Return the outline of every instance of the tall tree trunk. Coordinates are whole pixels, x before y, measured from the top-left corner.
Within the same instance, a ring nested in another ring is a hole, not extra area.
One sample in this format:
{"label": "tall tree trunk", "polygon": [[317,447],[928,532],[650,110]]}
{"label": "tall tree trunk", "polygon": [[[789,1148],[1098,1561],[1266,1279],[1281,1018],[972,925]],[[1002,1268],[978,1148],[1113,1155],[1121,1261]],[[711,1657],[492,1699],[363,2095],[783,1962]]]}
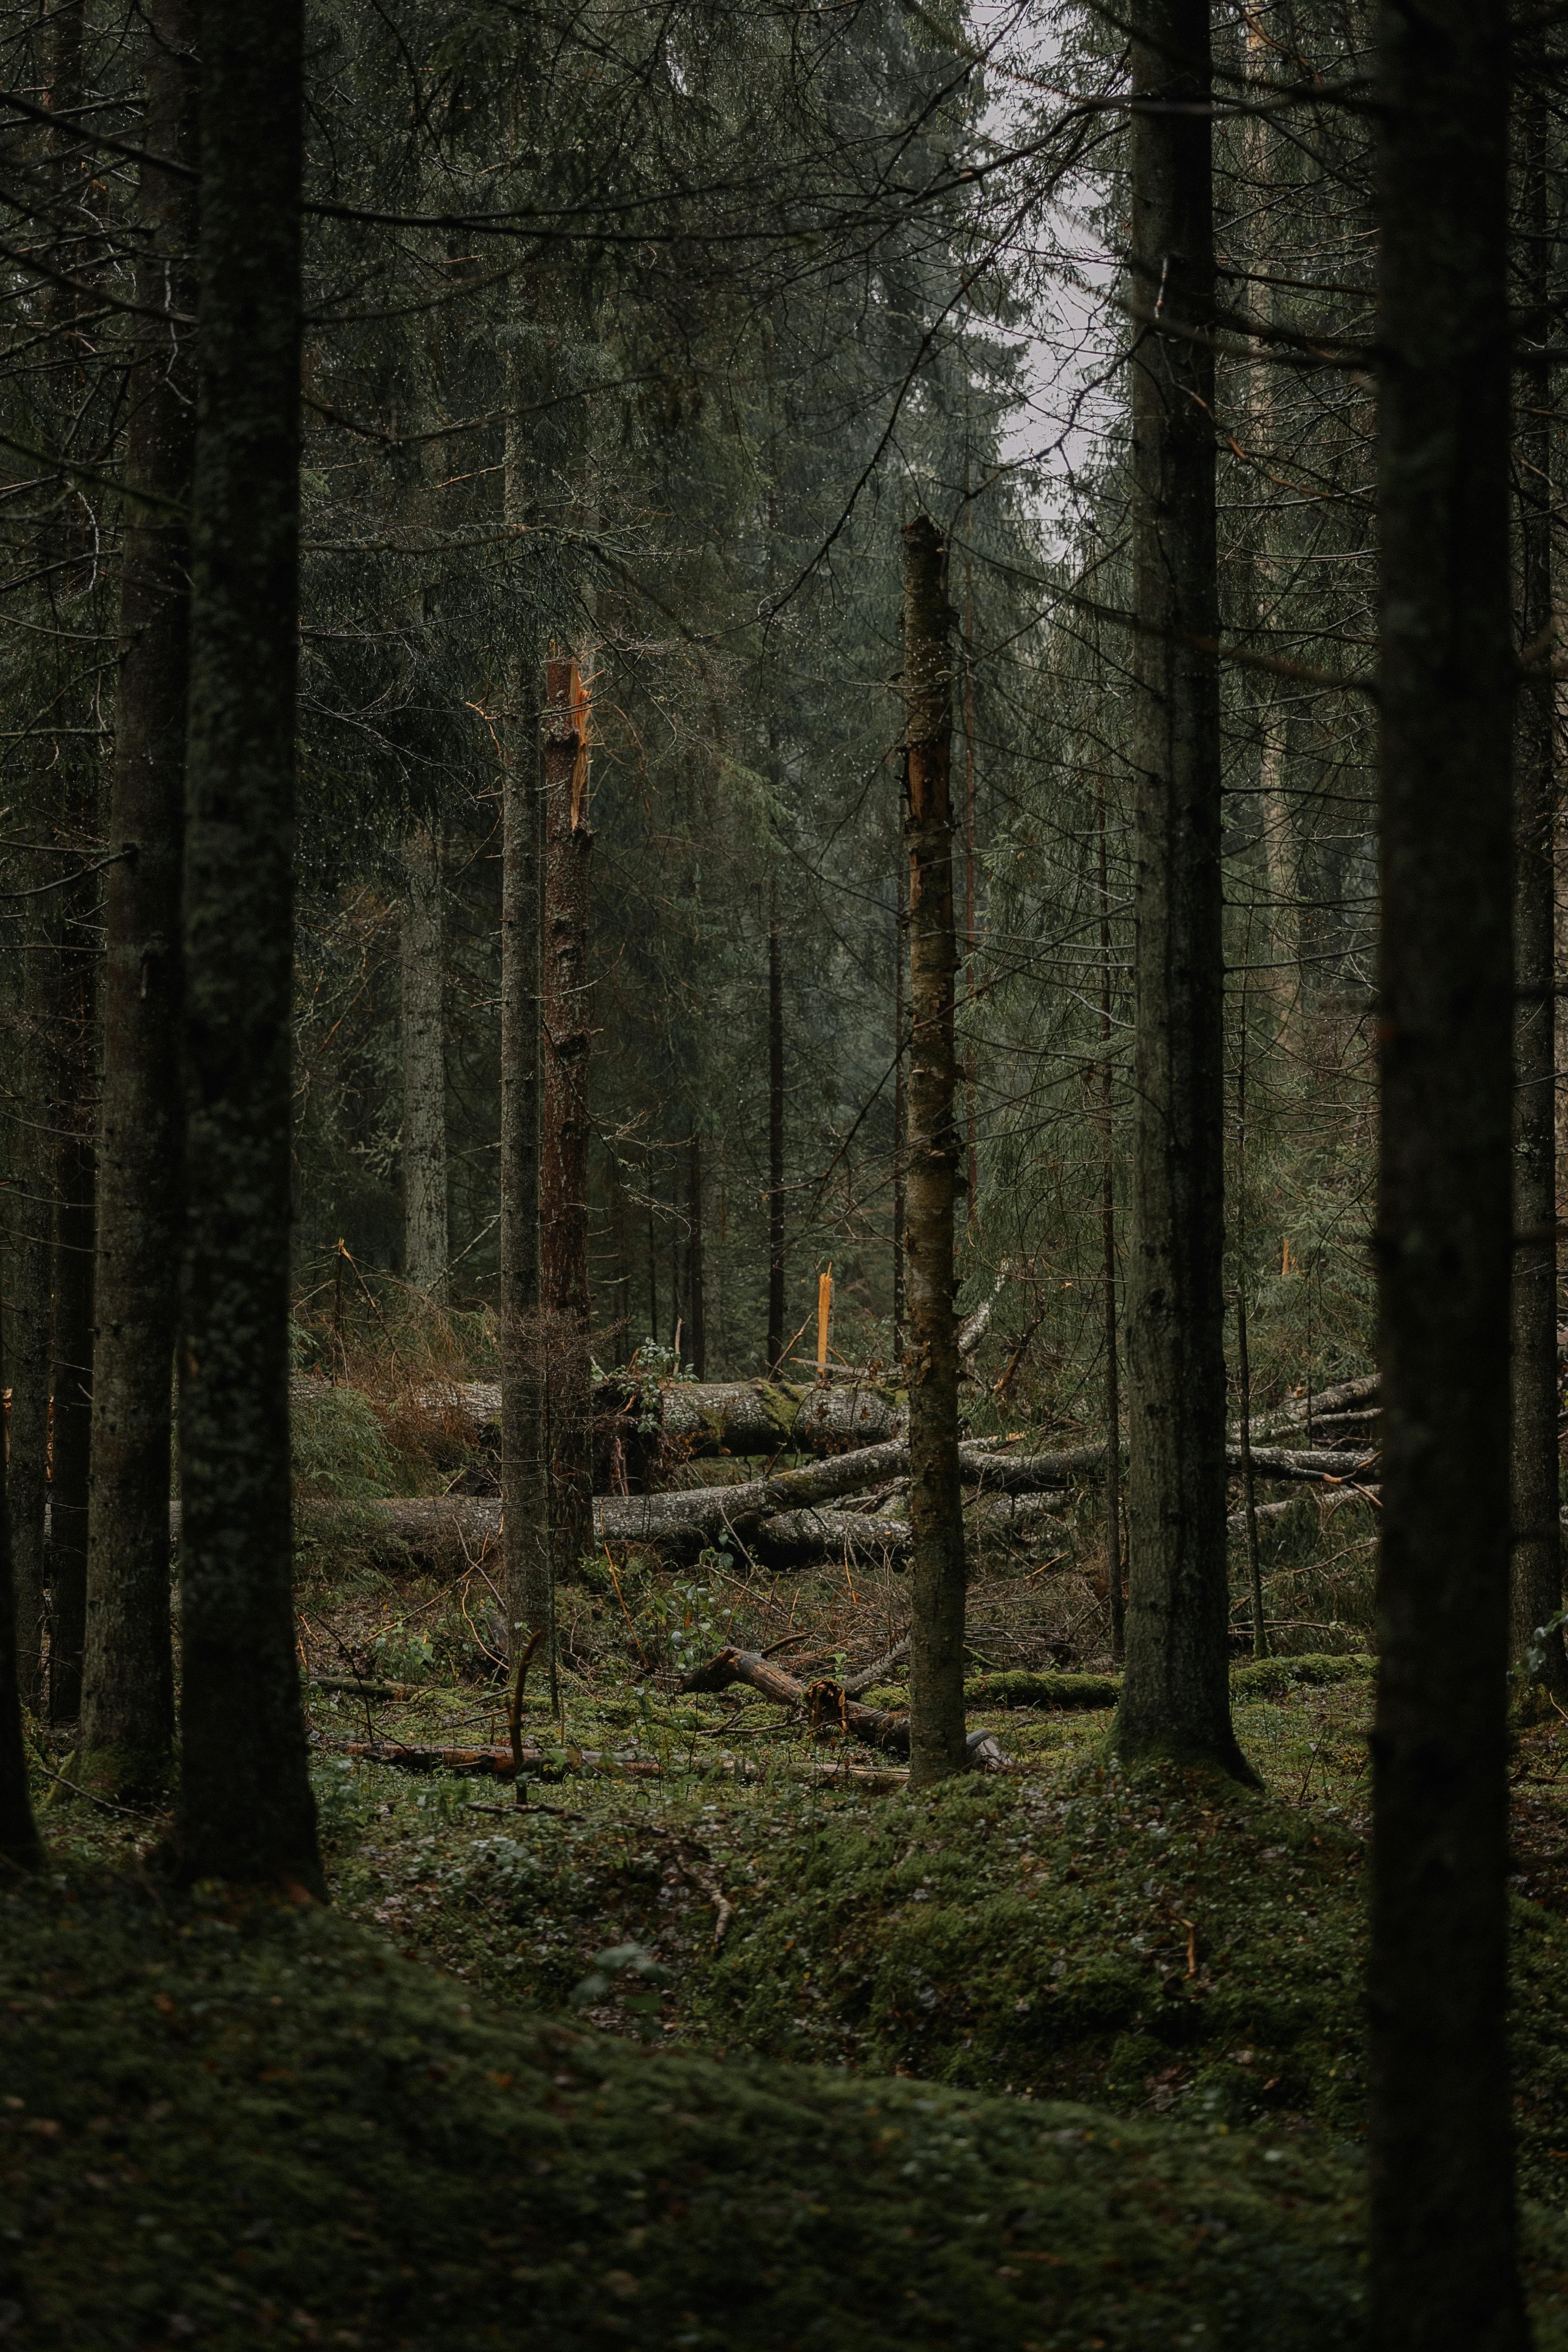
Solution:
{"label": "tall tree trunk", "polygon": [[963,1768],[966,1757],[963,1677],[965,1569],[958,1447],[958,1355],[954,1295],[954,1207],[963,1149],[955,1106],[954,990],[957,963],[953,898],[951,764],[952,715],[952,614],[946,596],[944,542],[932,520],[919,515],[905,529],[904,678],[907,761],[903,834],[909,866],[911,1026],[906,1226],[910,1346],[909,1361],[911,1559],[910,1678],[910,1783],[921,1787]]}
{"label": "tall tree trunk", "polygon": [[402,1151],[405,1201],[405,1272],[407,1282],[441,1306],[447,1302],[448,1250],[446,1092],[443,1009],[445,955],[444,886],[438,841],[431,832],[420,826],[410,833],[405,844],[405,896],[400,939],[403,1075]]}
{"label": "tall tree trunk", "polygon": [[0,1858],[21,1869],[35,1867],[44,1858],[31,1806],[17,1676],[17,1605],[13,1577],[5,1445],[0,1445]]}
{"label": "tall tree trunk", "polygon": [[[1555,1082],[1555,720],[1553,687],[1540,649],[1552,639],[1552,364],[1542,360],[1523,370],[1515,438],[1519,496],[1520,630],[1542,667],[1517,697],[1514,717],[1516,1010],[1514,1030],[1514,1225],[1517,1237],[1512,1295],[1512,1537],[1510,1655],[1516,1664],[1526,1660],[1541,1628],[1563,1607],[1563,1562],[1559,1509]],[[1522,301],[1532,340],[1549,341],[1551,287],[1546,111],[1542,45],[1536,40],[1525,54],[1535,76],[1521,105],[1520,208],[1525,238]],[[1545,1641],[1541,1677],[1560,1697],[1568,1696],[1568,1657],[1560,1630]]]}
{"label": "tall tree trunk", "polygon": [[1371,2340],[1388,2352],[1510,2352],[1529,2341],[1515,2263],[1510,2075],[1505,2036],[1509,1465],[1513,840],[1510,751],[1514,698],[1509,568],[1510,326],[1507,285],[1508,12],[1500,0],[1384,0],[1379,13],[1381,301],[1381,1163],[1377,1222],[1383,1459],[1370,1979]]}
{"label": "tall tree trunk", "polygon": [[[133,1796],[155,1790],[165,1774],[174,1729],[168,1559],[168,1505],[182,1150],[178,1067],[180,882],[183,850],[190,539],[184,514],[163,508],[129,508],[124,527],[120,620],[121,646],[109,828],[111,855],[107,893],[102,1096],[83,1744],[93,1771]],[[125,471],[131,482],[177,509],[189,505],[194,440],[194,376],[184,329],[146,319],[135,365]],[[194,168],[198,152],[197,0],[152,0],[143,149]],[[143,236],[136,297],[148,311],[193,308],[196,215],[195,184],[146,162],[142,166],[140,197]]]}
{"label": "tall tree trunk", "polygon": [[688,1255],[690,1314],[689,1344],[693,1371],[699,1382],[706,1379],[706,1316],[704,1259],[703,1193],[700,1130],[694,1127],[689,1142],[689,1235]]}
{"label": "tall tree trunk", "polygon": [[[99,942],[97,879],[85,875],[68,887],[60,935],[58,1137],[54,1235],[48,1571],[50,1592],[49,1714],[54,1722],[74,1721],[80,1713],[85,1643],[92,1422],[98,1092]],[[85,865],[95,835],[90,811],[84,807],[77,840]]]}
{"label": "tall tree trunk", "polygon": [[551,1570],[547,1446],[542,1318],[541,1219],[542,825],[538,715],[531,665],[520,659],[511,666],[504,727],[501,955],[500,1304],[501,1364],[501,1476],[506,1602],[512,1647],[521,1649],[535,1634],[542,1634],[554,1676],[553,1584]]}
{"label": "tall tree trunk", "polygon": [[174,1841],[182,1875],[300,1885],[323,1893],[300,1696],[293,1622],[288,1347],[300,335],[301,0],[277,0],[268,10],[202,10],[200,298],[184,905],[186,1238],[181,1274],[179,1444],[182,1497],[182,1769]]}
{"label": "tall tree trunk", "polygon": [[34,1709],[42,1700],[47,1595],[46,1527],[52,1338],[51,1320],[52,1230],[55,1158],[51,1134],[56,1087],[58,963],[47,922],[35,912],[24,929],[21,1076],[21,1139],[16,1159],[17,1186],[12,1201],[7,1370],[12,1394],[6,1425],[9,1514],[16,1611],[18,1689],[24,1705]]}
{"label": "tall tree trunk", "polygon": [[556,1578],[570,1576],[592,1544],[592,1483],[590,1306],[587,1263],[588,1070],[591,1013],[587,938],[592,839],[588,820],[588,702],[576,660],[561,656],[547,664],[544,750],[544,895],[543,948],[544,1094],[542,1159],[542,1281],[549,1341],[547,1349],[552,1549]]}
{"label": "tall tree trunk", "polygon": [[1214,359],[1206,341],[1215,302],[1208,0],[1141,0],[1133,45],[1131,301],[1138,326],[1131,359],[1134,601],[1146,633],[1135,639],[1135,939],[1132,1210],[1126,1307],[1130,1440],[1128,1663],[1112,1740],[1124,1755],[1161,1753],[1210,1762],[1251,1778],[1233,1736],[1229,1712],[1222,1264],[1224,1198],[1221,793],[1215,510]]}
{"label": "tall tree trunk", "polygon": [[908,971],[909,968],[908,852],[900,845],[897,865],[894,974],[894,1072],[892,1169],[892,1355],[895,1370],[904,1363],[907,1334],[907,1281],[906,1265],[908,1139],[907,1074]]}
{"label": "tall tree trunk", "polygon": [[1097,847],[1100,903],[1101,1088],[1101,1226],[1107,1447],[1104,1502],[1111,1660],[1120,1664],[1125,1656],[1125,1602],[1121,1522],[1121,1375],[1118,1320],[1118,1271],[1114,1160],[1114,1082],[1112,1064],[1111,940],[1104,793],[1102,782],[1097,788]]}
{"label": "tall tree trunk", "polygon": [[769,1143],[768,1243],[769,1256],[767,1368],[776,1377],[785,1345],[785,1245],[784,1174],[784,1055],[782,947],[776,877],[769,885],[768,981]]}

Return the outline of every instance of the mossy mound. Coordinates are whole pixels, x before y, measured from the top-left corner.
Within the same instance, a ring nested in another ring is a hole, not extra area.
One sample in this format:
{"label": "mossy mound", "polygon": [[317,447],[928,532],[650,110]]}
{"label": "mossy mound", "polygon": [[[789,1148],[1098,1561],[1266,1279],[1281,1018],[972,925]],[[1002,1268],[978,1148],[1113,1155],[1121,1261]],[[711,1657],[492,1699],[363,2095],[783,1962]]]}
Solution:
{"label": "mossy mound", "polygon": [[[1066,1785],[967,1778],[823,1822],[767,1858],[766,1875],[744,1893],[725,1948],[690,1984],[686,2000],[712,2043],[739,2052],[906,2072],[970,2088],[1090,2100],[1130,2115],[1172,2113],[1205,2122],[1358,2135],[1363,2124],[1364,1846],[1338,1824],[1201,1770],[1127,1772],[1100,1763]],[[1568,2193],[1560,2150],[1568,2133],[1568,2027],[1557,1990],[1568,1964],[1568,1927],[1541,1908],[1515,1904],[1514,2024],[1522,2174],[1532,2193],[1560,2203]]]}
{"label": "mossy mound", "polygon": [[[138,1887],[58,1879],[0,1905],[5,2063],[0,2278],[7,2340],[35,2347],[249,2347],[271,2339],[458,2352],[510,2342],[681,2347],[1350,2347],[1361,2343],[1359,2178],[1350,2159],[1289,2146],[821,2072],[715,2064],[485,2009],[329,1912],[163,1900]],[[1547,2225],[1538,2259],[1561,2268],[1563,2252]]]}

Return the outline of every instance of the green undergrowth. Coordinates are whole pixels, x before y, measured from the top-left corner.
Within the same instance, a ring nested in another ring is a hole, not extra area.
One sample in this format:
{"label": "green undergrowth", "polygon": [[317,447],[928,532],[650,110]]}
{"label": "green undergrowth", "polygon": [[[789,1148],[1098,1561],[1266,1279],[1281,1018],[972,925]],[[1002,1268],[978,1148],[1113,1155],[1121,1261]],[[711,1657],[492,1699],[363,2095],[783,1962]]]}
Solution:
{"label": "green undergrowth", "polygon": [[[142,1885],[61,1875],[0,1904],[5,2101],[0,2112],[0,2296],[7,2343],[116,2352],[152,2346],[318,2343],[447,2352],[518,2342],[657,2347],[1352,2347],[1362,2341],[1360,2179],[1354,2159],[1278,2139],[1123,2122],[1084,2106],[1034,2105],[824,2070],[730,2064],[647,2050],[556,2021],[499,2013],[330,1912],[169,1899]],[[1531,2239],[1547,2343],[1559,2344],[1552,2285],[1568,2258],[1563,2225],[1541,2216]]]}
{"label": "green undergrowth", "polygon": [[[1364,2118],[1364,1845],[1334,1819],[1197,1770],[1128,1771],[1094,1760],[1053,1781],[964,1780],[818,1825],[789,1852],[775,1853],[722,1950],[699,1976],[689,2003],[710,2043],[735,2051],[906,2073],[976,2089],[1090,2099],[1126,2114],[1181,2113],[1209,2124],[1359,2135]],[[1557,2204],[1568,2199],[1561,2146],[1568,2132],[1568,2029],[1559,1994],[1568,1958],[1568,1927],[1543,1906],[1514,1904],[1514,2038],[1521,2174],[1532,2192]]]}

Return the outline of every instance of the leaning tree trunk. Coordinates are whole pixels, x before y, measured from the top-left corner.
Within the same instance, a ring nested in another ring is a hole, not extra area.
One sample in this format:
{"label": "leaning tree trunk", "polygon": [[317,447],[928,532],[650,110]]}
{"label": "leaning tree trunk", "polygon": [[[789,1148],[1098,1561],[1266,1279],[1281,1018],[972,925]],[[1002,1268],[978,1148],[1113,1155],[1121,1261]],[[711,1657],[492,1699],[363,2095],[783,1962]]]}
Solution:
{"label": "leaning tree trunk", "polygon": [[1377,1215],[1384,1458],[1369,1992],[1372,2339],[1385,2352],[1513,2352],[1529,2341],[1515,2263],[1510,2090],[1506,2037],[1507,1694],[1513,852],[1510,745],[1514,696],[1509,569],[1510,329],[1506,243],[1509,14],[1501,0],[1385,0],[1380,12],[1381,362],[1381,1165]]}
{"label": "leaning tree trunk", "polygon": [[405,892],[400,940],[403,1076],[402,1154],[405,1202],[405,1275],[409,1284],[441,1306],[447,1299],[448,1244],[445,1054],[443,1014],[445,946],[443,881],[438,840],[422,826],[411,832],[405,844]]}
{"label": "leaning tree trunk", "polygon": [[186,1230],[181,1284],[179,1440],[182,1496],[182,1772],[174,1839],[182,1875],[296,1884],[323,1893],[294,1647],[288,1372],[291,1083],[290,1077],[300,442],[302,0],[277,0],[268,10],[205,9],[202,20],[200,295],[184,908]]}
{"label": "leaning tree trunk", "polygon": [[1132,1193],[1126,1305],[1130,1463],[1126,1676],[1112,1738],[1122,1754],[1176,1754],[1250,1778],[1231,1730],[1228,1688],[1222,1264],[1224,1195],[1221,786],[1215,509],[1214,358],[1208,338],[1215,309],[1208,0],[1141,0],[1133,46],[1131,300],[1138,325],[1131,355],[1135,637],[1135,939]]}
{"label": "leaning tree trunk", "polygon": [[542,1167],[542,1288],[546,1321],[552,1550],[556,1578],[571,1576],[592,1544],[592,1406],[587,1229],[588,1072],[591,1014],[587,940],[592,834],[588,823],[588,700],[576,659],[554,656],[548,662],[544,746],[544,866],[543,977],[544,1066]]}
{"label": "leaning tree trunk", "polygon": [[[167,1526],[182,1149],[178,1064],[180,882],[183,852],[191,488],[194,383],[184,329],[145,315],[133,376],[125,473],[150,503],[128,508],[122,547],[120,667],[109,831],[112,855],[107,898],[92,1449],[82,1769],[135,1796],[156,1790],[166,1771],[174,1729]],[[137,294],[146,314],[193,308],[196,202],[194,181],[160,169],[154,156],[194,168],[198,146],[195,0],[154,0],[150,10]]]}
{"label": "leaning tree trunk", "polygon": [[[1512,1297],[1512,1552],[1510,1654],[1522,1664],[1563,1601],[1562,1539],[1559,1515],[1555,1084],[1555,777],[1553,684],[1544,663],[1552,621],[1551,481],[1552,467],[1552,365],[1542,359],[1521,372],[1522,402],[1517,424],[1521,634],[1538,667],[1518,697],[1514,715],[1516,1014],[1514,1027],[1514,1212],[1516,1247]],[[1526,237],[1522,295],[1531,339],[1549,341],[1551,281],[1545,91],[1537,79],[1521,109],[1521,223]],[[1568,1697],[1568,1659],[1560,1630],[1543,1642],[1540,1677],[1561,1697]],[[1540,73],[1540,44],[1531,61]]]}
{"label": "leaning tree trunk", "polygon": [[[541,1216],[542,820],[538,728],[531,665],[520,658],[510,666],[502,744],[501,1085],[500,1195],[501,1487],[504,1509],[504,1577],[510,1645],[521,1651],[536,1633],[542,1639],[553,1675],[553,1597],[549,1534],[549,1492],[542,1325]],[[509,519],[521,523],[515,422],[509,423]]]}
{"label": "leaning tree trunk", "polygon": [[[74,1721],[80,1712],[86,1625],[93,1383],[98,1089],[99,940],[97,877],[85,874],[68,886],[59,934],[59,1091],[54,1237],[48,1568],[50,1593],[49,1714],[53,1722]],[[97,835],[90,803],[84,793],[76,831],[78,850],[85,864]]]}
{"label": "leaning tree trunk", "polygon": [[910,1610],[910,1785],[927,1784],[963,1768],[966,1757],[963,1683],[965,1570],[958,1446],[959,1358],[954,1305],[954,1203],[963,1144],[955,1106],[954,992],[957,960],[953,907],[951,778],[952,616],[946,598],[944,542],[931,519],[920,515],[905,528],[904,677],[907,762],[903,835],[909,866],[911,1032],[906,1205],[912,1584]]}

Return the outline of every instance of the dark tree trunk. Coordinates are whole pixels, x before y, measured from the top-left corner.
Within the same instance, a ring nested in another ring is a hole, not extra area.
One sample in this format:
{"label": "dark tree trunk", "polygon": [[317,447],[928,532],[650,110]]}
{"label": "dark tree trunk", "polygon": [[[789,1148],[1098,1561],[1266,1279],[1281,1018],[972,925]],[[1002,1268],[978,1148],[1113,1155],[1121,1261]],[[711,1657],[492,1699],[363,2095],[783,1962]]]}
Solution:
{"label": "dark tree trunk", "polygon": [[543,975],[544,1068],[542,1207],[543,1299],[546,1315],[552,1549],[556,1579],[571,1576],[593,1543],[590,1316],[587,1252],[588,1074],[591,1012],[587,939],[592,835],[588,821],[588,699],[575,659],[552,657],[547,667],[544,747],[544,868]]}
{"label": "dark tree trunk", "polygon": [[1515,2264],[1510,2075],[1505,2034],[1507,1907],[1506,1668],[1508,1628],[1513,834],[1510,761],[1514,695],[1509,568],[1510,331],[1506,240],[1509,20],[1501,0],[1385,0],[1380,13],[1381,363],[1381,1167],[1377,1221],[1383,1463],[1370,1979],[1371,2337],[1384,2352],[1511,2352],[1529,2341]]}
{"label": "dark tree trunk", "polygon": [[184,904],[186,1240],[181,1272],[179,1441],[182,1496],[182,1769],[174,1844],[182,1875],[299,1885],[323,1893],[300,1696],[293,1623],[288,1351],[300,299],[302,0],[279,0],[268,9],[202,11],[200,299]]}
{"label": "dark tree trunk", "polygon": [[909,938],[907,853],[901,845],[896,857],[897,892],[895,928],[894,1075],[892,1167],[892,1354],[895,1370],[904,1361],[907,1324],[906,1237],[907,1215],[907,1050]]}
{"label": "dark tree trunk", "polygon": [[[1559,1517],[1554,969],[1556,815],[1553,686],[1539,650],[1551,641],[1552,613],[1551,489],[1552,458],[1552,366],[1542,360],[1521,371],[1521,408],[1516,423],[1521,637],[1542,666],[1517,697],[1514,718],[1515,842],[1514,1214],[1516,1243],[1512,1298],[1512,1553],[1510,1655],[1521,1664],[1563,1601],[1562,1541]],[[1550,341],[1551,257],[1543,60],[1538,40],[1527,60],[1535,76],[1521,108],[1521,224],[1526,238],[1521,303],[1532,339]],[[1568,1656],[1559,1630],[1545,1641],[1542,1679],[1561,1697],[1568,1697]]]}
{"label": "dark tree trunk", "polygon": [[1109,1612],[1112,1661],[1120,1664],[1125,1655],[1125,1611],[1121,1527],[1121,1379],[1117,1291],[1118,1276],[1114,1166],[1114,1085],[1111,1055],[1112,1030],[1110,901],[1104,799],[1102,787],[1097,796],[1098,876],[1100,900],[1102,1160],[1101,1167],[1101,1229],[1107,1439],[1105,1515]]}
{"label": "dark tree trunk", "polygon": [[1231,1729],[1228,1685],[1222,1257],[1224,1206],[1221,792],[1215,515],[1214,357],[1205,341],[1215,300],[1208,0],[1142,0],[1133,45],[1131,303],[1138,325],[1131,358],[1134,603],[1146,632],[1135,639],[1135,971],[1131,1238],[1125,1299],[1130,1435],[1128,1663],[1112,1738],[1124,1755],[1160,1753],[1211,1762],[1249,1778]]}
{"label": "dark tree trunk", "polygon": [[8,1498],[16,1628],[18,1690],[30,1709],[41,1704],[47,1595],[45,1538],[52,1347],[51,1311],[52,1221],[55,1159],[50,1135],[56,1088],[56,1033],[58,966],[45,921],[36,914],[25,926],[21,1057],[21,1139],[16,1160],[18,1186],[12,1199],[7,1370],[12,1393],[7,1423]]}
{"label": "dark tree trunk", "polygon": [[[178,1066],[180,882],[183,851],[190,538],[184,518],[163,509],[129,508],[124,527],[121,601],[121,656],[109,829],[111,855],[107,893],[102,1097],[83,1745],[94,1770],[134,1795],[155,1789],[165,1771],[174,1733],[167,1526],[182,1151]],[[144,320],[132,382],[126,477],[154,498],[186,507],[191,491],[194,376],[184,329]],[[196,0],[154,0],[150,11],[144,149],[194,167],[197,152]],[[196,223],[194,183],[143,163],[140,196],[144,238],[136,296],[148,310],[193,308]]]}
{"label": "dark tree trunk", "polygon": [[689,1234],[688,1255],[690,1315],[689,1347],[693,1371],[698,1381],[706,1380],[706,1360],[703,1187],[700,1131],[694,1128],[689,1143]]}
{"label": "dark tree trunk", "polygon": [[[50,1592],[49,1714],[54,1722],[74,1721],[80,1712],[86,1624],[93,1382],[98,1082],[99,944],[97,877],[86,876],[69,886],[60,935],[58,1148],[57,1160],[53,1288],[48,1571]],[[85,865],[95,833],[86,808],[76,834]]]}
{"label": "dark tree trunk", "polygon": [[500,1323],[501,1336],[501,1476],[508,1618],[513,1648],[542,1633],[553,1675],[554,1643],[543,1360],[541,1317],[541,1210],[542,824],[538,717],[531,669],[520,661],[512,666],[504,737],[501,949]]}
{"label": "dark tree trunk", "polygon": [[445,934],[444,885],[439,839],[421,826],[410,832],[405,845],[405,893],[400,936],[401,1010],[403,1076],[402,1155],[405,1204],[405,1274],[408,1283],[440,1306],[447,1302],[448,1249],[446,1078],[444,1024]]}
{"label": "dark tree trunk", "polygon": [[19,1868],[34,1868],[44,1857],[31,1807],[17,1677],[16,1596],[13,1580],[5,1446],[0,1446],[0,1858]]}
{"label": "dark tree trunk", "polygon": [[923,1786],[963,1768],[966,1757],[963,1683],[965,1571],[958,1444],[958,1355],[954,1295],[954,1207],[963,1147],[955,1105],[954,989],[957,961],[953,903],[951,763],[952,712],[952,613],[946,598],[944,543],[931,519],[921,515],[905,527],[904,680],[907,759],[903,835],[909,863],[911,1021],[907,1193],[911,1565],[910,1674],[910,1780]]}
{"label": "dark tree trunk", "polygon": [[767,1368],[776,1377],[785,1345],[785,1261],[784,1171],[784,1058],[782,949],[776,879],[770,882],[768,956],[769,1153],[768,1235],[769,1256]]}

